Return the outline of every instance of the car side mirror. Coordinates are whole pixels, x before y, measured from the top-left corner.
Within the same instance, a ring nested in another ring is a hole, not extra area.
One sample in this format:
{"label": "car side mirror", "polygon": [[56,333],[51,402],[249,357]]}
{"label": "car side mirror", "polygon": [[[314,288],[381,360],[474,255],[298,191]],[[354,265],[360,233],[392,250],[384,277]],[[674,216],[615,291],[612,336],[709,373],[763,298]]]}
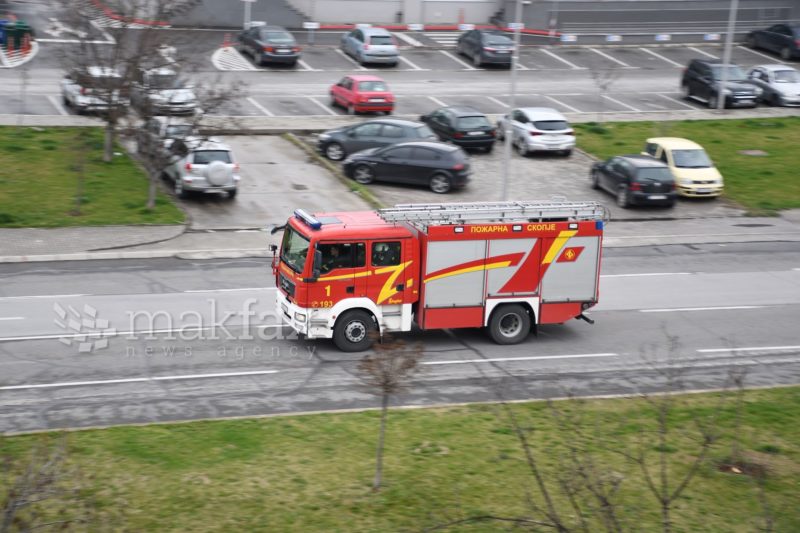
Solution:
{"label": "car side mirror", "polygon": [[430,119],[429,115],[425,114],[420,116],[419,120],[424,122]]}

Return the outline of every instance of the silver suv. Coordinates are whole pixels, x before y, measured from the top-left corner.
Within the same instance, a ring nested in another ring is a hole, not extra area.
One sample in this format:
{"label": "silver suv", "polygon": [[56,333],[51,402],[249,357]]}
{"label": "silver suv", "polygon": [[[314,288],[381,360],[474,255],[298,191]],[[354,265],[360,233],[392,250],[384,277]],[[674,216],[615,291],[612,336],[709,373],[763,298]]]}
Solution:
{"label": "silver suv", "polygon": [[206,139],[194,137],[183,139],[175,139],[169,147],[170,161],[164,170],[166,177],[173,182],[175,195],[183,199],[191,192],[216,193],[224,190],[232,200],[236,195],[240,177],[238,173],[239,167],[235,160],[232,152],[228,146],[215,139]]}
{"label": "silver suv", "polygon": [[381,28],[357,28],[352,31],[343,35],[341,43],[342,50],[361,64],[372,63],[380,63],[396,66],[399,60],[398,48],[392,35],[388,30]]}
{"label": "silver suv", "polygon": [[149,69],[139,69],[131,86],[131,101],[134,106],[150,115],[169,114],[194,114],[198,108],[197,97],[192,87],[185,85],[175,70],[164,67]]}

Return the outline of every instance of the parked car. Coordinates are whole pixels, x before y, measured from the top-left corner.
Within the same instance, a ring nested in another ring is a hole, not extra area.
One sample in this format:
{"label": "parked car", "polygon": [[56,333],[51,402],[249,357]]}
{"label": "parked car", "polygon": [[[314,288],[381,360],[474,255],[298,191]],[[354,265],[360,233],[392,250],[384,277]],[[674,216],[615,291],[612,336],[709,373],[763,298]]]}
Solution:
{"label": "parked car", "polygon": [[395,98],[385,82],[380,77],[369,75],[349,75],[344,77],[336,84],[331,87],[329,92],[331,106],[341,106],[350,114],[365,112],[383,112],[390,115],[393,110]]}
{"label": "parked car", "polygon": [[131,85],[130,96],[131,102],[135,107],[149,115],[180,114],[192,114],[196,112],[198,107],[197,97],[192,87],[184,83],[175,70],[163,67],[148,69],[138,69]]}
{"label": "parked car", "polygon": [[381,28],[357,28],[341,36],[341,49],[361,64],[374,63],[388,64],[395,67],[399,61],[399,53],[394,39],[388,30]]}
{"label": "parked car", "polygon": [[436,141],[437,137],[427,125],[418,122],[396,119],[377,119],[363,123],[327,131],[318,135],[317,149],[330,160],[337,161],[342,160],[349,154],[370,148],[377,148],[408,141],[425,140]]}
{"label": "parked car", "polygon": [[127,89],[124,84],[122,76],[115,69],[99,66],[90,66],[72,69],[61,81],[62,100],[65,106],[73,108],[79,115],[90,111],[107,112],[116,108],[126,107],[130,105]]}
{"label": "parked car", "polygon": [[442,194],[466,185],[470,172],[470,165],[466,153],[459,147],[431,141],[415,141],[397,144],[382,148],[373,148],[350,155],[344,162],[343,168],[346,175],[362,184],[368,184],[374,181],[381,181],[428,186],[433,192]]}
{"label": "parked car", "polygon": [[502,33],[497,31],[474,29],[461,34],[458,38],[456,48],[458,53],[471,59],[475,67],[480,67],[485,64],[497,64],[511,67],[514,48],[514,41]]}
{"label": "parked car", "polygon": [[191,192],[217,193],[223,191],[232,199],[237,195],[239,180],[239,166],[235,161],[232,151],[228,146],[214,139],[207,139],[196,137],[191,137],[183,139],[175,139],[169,147],[170,163],[164,170],[165,176],[173,182],[175,195],[183,199]]}
{"label": "parked car", "polygon": [[[538,151],[557,151],[566,156],[570,155],[576,143],[574,131],[564,116],[555,109],[538,107],[516,108],[510,113],[510,124],[512,129],[511,143],[517,148],[520,155],[524,156],[531,152]],[[497,127],[497,138],[504,141],[509,119],[509,115],[507,114],[498,119]]]}
{"label": "parked car", "polygon": [[647,139],[643,154],[656,158],[668,166],[676,182],[678,192],[681,196],[692,197],[714,197],[722,194],[724,187],[723,178],[703,148],[695,142],[681,138],[662,137]]}
{"label": "parked car", "polygon": [[489,121],[485,114],[469,106],[447,106],[421,116],[420,120],[428,125],[441,140],[453,143],[465,148],[481,148],[488,152],[492,151],[495,141],[496,131]]}
{"label": "parked car", "polygon": [[288,64],[293,67],[301,57],[301,50],[292,34],[282,27],[261,25],[253,27],[240,33],[237,39],[237,47],[241,52],[251,56],[253,60],[260,65],[270,63]]}
{"label": "parked car", "polygon": [[137,147],[137,152],[154,155],[167,154],[170,146],[175,139],[184,139],[193,136],[197,136],[197,132],[194,124],[181,119],[177,119],[170,116],[155,116],[150,118],[136,131]]}
{"label": "parked car", "polygon": [[794,24],[776,24],[766,29],[751,31],[746,38],[747,45],[751,48],[760,48],[779,53],[782,59],[787,60],[794,58],[800,58],[800,25]]}
{"label": "parked car", "polygon": [[675,204],[677,195],[675,188],[675,181],[666,164],[649,156],[635,155],[613,156],[604,162],[593,163],[590,176],[592,188],[603,189],[615,195],[617,205],[623,208],[627,208],[633,205],[659,205],[671,207]]}
{"label": "parked car", "polygon": [[[709,108],[716,108],[719,97],[724,96],[725,100],[724,107],[756,107],[758,99],[761,95],[761,89],[747,82],[747,78],[738,66],[733,64],[723,65],[720,60],[706,59],[692,59],[683,73],[681,84],[681,91],[684,98],[691,98],[706,102]],[[725,87],[721,81],[724,71],[726,75]]]}
{"label": "parked car", "polygon": [[778,106],[795,106],[800,105],[800,72],[792,67],[780,64],[770,64],[753,67],[747,74],[749,81],[763,90],[759,101]]}

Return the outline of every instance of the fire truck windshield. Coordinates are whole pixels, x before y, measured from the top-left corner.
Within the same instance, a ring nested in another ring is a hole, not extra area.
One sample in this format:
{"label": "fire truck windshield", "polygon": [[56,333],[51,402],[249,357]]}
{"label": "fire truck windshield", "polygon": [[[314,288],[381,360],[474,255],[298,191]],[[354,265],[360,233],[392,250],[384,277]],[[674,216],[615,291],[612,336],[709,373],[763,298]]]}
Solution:
{"label": "fire truck windshield", "polygon": [[293,270],[299,273],[303,271],[310,244],[309,240],[300,234],[290,226],[287,225],[284,235],[281,248],[281,260],[289,266]]}

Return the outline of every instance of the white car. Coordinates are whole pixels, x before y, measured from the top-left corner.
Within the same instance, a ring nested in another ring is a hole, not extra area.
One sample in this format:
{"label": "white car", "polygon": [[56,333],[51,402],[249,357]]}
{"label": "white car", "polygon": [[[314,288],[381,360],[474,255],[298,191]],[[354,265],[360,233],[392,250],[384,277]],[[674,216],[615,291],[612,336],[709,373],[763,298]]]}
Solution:
{"label": "white car", "polygon": [[790,66],[781,64],[770,64],[752,67],[747,75],[749,82],[757,86],[763,91],[760,97],[760,101],[777,106],[800,106],[800,72]]}
{"label": "white car", "polygon": [[136,130],[137,152],[153,156],[168,155],[168,149],[175,139],[193,137],[198,136],[196,125],[189,121],[169,116],[155,116],[150,118]]}
{"label": "white car", "polygon": [[111,68],[98,66],[85,67],[72,69],[61,81],[62,100],[65,106],[73,108],[79,115],[89,111],[105,112],[130,105],[130,101],[125,94],[123,78],[117,71]]}
{"label": "white car", "polygon": [[226,191],[228,198],[233,199],[237,194],[240,177],[238,173],[240,167],[235,161],[232,151],[228,146],[215,139],[208,139],[196,137],[191,137],[183,139],[175,139],[169,147],[170,161],[163,171],[166,177],[173,182],[175,195],[183,199],[191,192],[217,193]]}
{"label": "white car", "polygon": [[[576,143],[574,131],[570,126],[565,117],[555,109],[539,107],[516,108],[510,113],[511,141],[522,156],[535,151],[557,152],[569,157]],[[498,138],[504,141],[509,121],[509,115],[504,115],[498,121]]]}

